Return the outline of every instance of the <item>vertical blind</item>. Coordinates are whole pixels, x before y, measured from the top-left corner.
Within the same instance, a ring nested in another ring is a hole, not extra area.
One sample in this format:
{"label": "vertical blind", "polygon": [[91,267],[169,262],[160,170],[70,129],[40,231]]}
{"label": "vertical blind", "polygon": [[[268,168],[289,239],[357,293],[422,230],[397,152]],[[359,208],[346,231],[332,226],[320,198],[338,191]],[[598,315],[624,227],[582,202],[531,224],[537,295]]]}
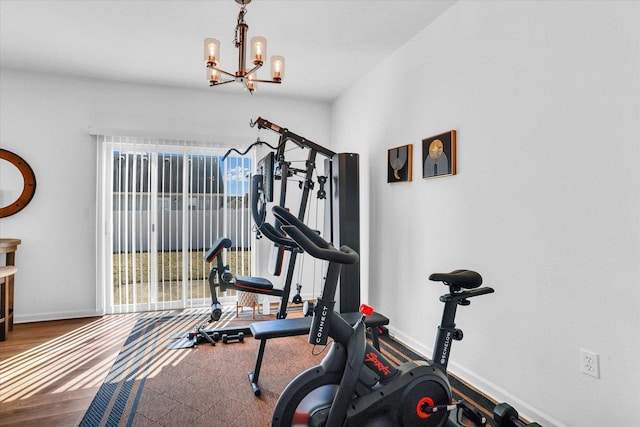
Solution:
{"label": "vertical blind", "polygon": [[220,237],[229,237],[233,243],[224,260],[235,274],[251,275],[252,224],[249,209],[250,174],[255,160],[249,156],[229,156],[225,161],[221,160],[228,148],[194,141],[98,135],[97,174],[98,223],[97,232],[98,252],[97,269],[99,288],[97,305],[107,313],[117,313],[205,306],[211,301],[207,279],[209,267],[202,258],[212,243]]}

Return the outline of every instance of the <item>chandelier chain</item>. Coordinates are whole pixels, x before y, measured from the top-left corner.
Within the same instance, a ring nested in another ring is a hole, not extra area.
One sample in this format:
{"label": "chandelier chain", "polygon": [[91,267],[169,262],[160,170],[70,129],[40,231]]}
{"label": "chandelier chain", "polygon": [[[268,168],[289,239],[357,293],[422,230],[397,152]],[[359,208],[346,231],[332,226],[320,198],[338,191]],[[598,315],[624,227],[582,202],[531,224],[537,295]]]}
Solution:
{"label": "chandelier chain", "polygon": [[245,24],[244,17],[246,13],[246,8],[245,4],[242,4],[237,20],[237,26],[235,27],[234,42],[234,46],[237,48],[241,47],[240,46],[239,30],[241,25]]}

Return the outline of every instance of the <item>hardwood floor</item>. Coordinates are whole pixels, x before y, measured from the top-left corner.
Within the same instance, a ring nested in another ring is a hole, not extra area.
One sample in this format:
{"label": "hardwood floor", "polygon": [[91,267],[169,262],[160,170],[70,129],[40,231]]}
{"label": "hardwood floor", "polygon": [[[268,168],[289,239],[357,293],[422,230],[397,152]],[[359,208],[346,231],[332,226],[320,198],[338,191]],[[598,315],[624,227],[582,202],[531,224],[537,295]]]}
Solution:
{"label": "hardwood floor", "polygon": [[20,324],[16,324],[7,341],[0,342],[0,426],[77,426],[107,374],[130,332],[136,318],[135,313],[100,317]]}

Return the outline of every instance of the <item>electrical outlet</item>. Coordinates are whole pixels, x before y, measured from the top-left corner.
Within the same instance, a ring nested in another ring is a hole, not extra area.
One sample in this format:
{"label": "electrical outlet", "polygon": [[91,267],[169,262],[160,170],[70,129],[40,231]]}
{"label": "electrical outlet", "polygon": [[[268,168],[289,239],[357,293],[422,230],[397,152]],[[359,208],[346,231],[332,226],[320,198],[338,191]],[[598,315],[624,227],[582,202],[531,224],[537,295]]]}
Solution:
{"label": "electrical outlet", "polygon": [[580,357],[581,371],[586,374],[592,376],[596,378],[600,378],[599,369],[599,356],[598,354],[584,349],[580,349]]}

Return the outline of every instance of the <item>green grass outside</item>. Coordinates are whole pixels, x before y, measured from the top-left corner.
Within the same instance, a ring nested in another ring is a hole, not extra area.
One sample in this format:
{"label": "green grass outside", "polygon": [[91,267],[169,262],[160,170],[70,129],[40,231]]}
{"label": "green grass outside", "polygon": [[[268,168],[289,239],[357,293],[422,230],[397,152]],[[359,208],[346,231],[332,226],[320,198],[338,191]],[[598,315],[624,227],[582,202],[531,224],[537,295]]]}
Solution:
{"label": "green grass outside", "polygon": [[[131,303],[134,299],[134,290],[136,303],[147,303],[150,271],[149,264],[149,253],[143,252],[132,254],[113,254],[114,305]],[[180,251],[159,253],[158,266],[158,282],[157,287],[158,301],[171,301],[182,300],[182,288],[183,276],[182,267],[184,252]],[[206,250],[188,252],[187,282],[187,291],[190,298],[211,298],[207,281],[210,265],[203,260]],[[251,267],[251,251],[239,250],[237,251],[227,251],[227,263],[232,273],[237,274],[250,275]]]}

